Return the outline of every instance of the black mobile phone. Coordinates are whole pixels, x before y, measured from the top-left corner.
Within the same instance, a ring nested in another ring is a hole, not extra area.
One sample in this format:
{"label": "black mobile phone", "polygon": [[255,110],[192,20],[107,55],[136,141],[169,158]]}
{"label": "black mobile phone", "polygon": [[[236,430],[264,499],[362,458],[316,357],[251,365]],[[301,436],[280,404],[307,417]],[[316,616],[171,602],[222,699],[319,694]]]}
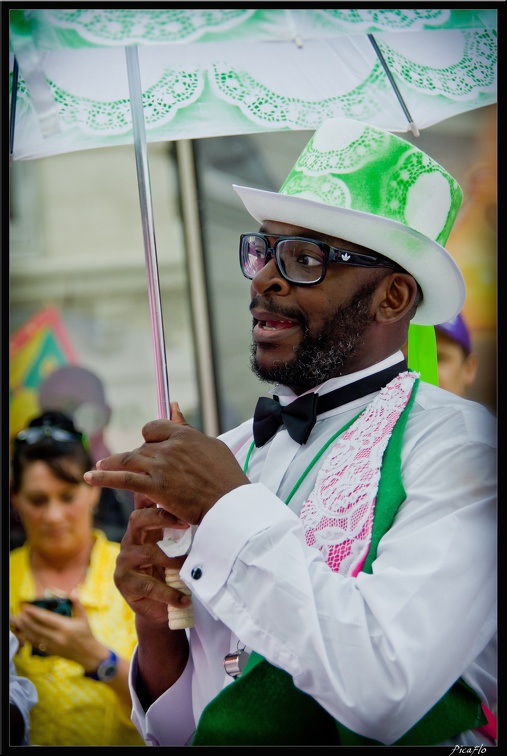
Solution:
{"label": "black mobile phone", "polygon": [[[72,602],[69,598],[53,597],[48,598],[36,599],[28,603],[64,616],[72,617]],[[32,655],[46,656],[49,655],[36,647],[32,647]]]}
{"label": "black mobile phone", "polygon": [[30,602],[31,604],[62,615],[71,617],[72,613],[72,602],[69,598],[55,597],[51,597],[47,598],[37,599]]}

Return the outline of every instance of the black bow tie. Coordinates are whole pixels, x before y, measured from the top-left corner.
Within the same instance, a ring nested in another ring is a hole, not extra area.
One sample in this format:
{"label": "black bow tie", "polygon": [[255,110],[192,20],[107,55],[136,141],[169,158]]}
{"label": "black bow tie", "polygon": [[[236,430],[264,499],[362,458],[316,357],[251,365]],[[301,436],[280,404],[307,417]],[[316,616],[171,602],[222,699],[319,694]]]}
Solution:
{"label": "black bow tie", "polygon": [[281,406],[277,396],[273,399],[266,397],[259,398],[254,414],[253,425],[253,433],[256,447],[264,445],[276,432],[280,425],[284,424],[290,436],[299,444],[305,444],[314,426],[318,415],[378,390],[382,388],[401,372],[407,370],[406,362],[402,361],[391,367],[372,375],[320,396],[316,393],[306,394],[299,397],[286,406]]}

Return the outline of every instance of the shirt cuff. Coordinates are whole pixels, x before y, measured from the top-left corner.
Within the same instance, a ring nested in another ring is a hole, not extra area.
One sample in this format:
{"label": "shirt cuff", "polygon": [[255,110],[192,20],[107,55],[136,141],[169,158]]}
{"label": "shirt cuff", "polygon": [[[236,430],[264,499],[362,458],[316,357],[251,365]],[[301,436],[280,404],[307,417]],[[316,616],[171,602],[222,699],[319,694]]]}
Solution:
{"label": "shirt cuff", "polygon": [[[193,736],[195,729],[195,723],[192,712],[191,682],[192,678],[192,664],[189,660],[180,678],[144,712],[137,696],[135,687],[138,671],[137,646],[131,660],[129,675],[129,685],[132,701],[132,720],[136,726],[147,745],[157,746],[164,745],[187,745]],[[167,728],[167,711],[171,712],[170,720],[171,724],[170,729]]]}
{"label": "shirt cuff", "polygon": [[253,536],[281,522],[286,522],[288,527],[292,527],[300,520],[284,503],[263,484],[258,483],[240,486],[222,497],[207,513],[196,531],[191,550],[180,572],[180,576],[191,591],[195,593],[211,612],[210,601],[225,584],[239,553]]}

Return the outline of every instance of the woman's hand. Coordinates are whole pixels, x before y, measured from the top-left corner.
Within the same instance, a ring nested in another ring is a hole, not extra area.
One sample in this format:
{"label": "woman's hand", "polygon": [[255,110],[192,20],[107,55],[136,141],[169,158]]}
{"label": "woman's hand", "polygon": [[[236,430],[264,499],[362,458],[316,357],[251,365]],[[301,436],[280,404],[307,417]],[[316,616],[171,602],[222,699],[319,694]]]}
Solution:
{"label": "woman's hand", "polygon": [[[29,604],[24,604],[16,620],[17,624],[27,641],[46,655],[69,659],[82,665],[86,673],[94,673],[100,664],[109,654],[109,648],[96,639],[90,626],[85,608],[77,596],[77,592],[73,591],[69,595],[73,605],[73,616],[69,617]],[[129,660],[117,656],[118,674],[109,681],[100,684],[111,686],[129,715],[132,704],[128,684]]]}
{"label": "woman's hand", "polygon": [[54,655],[74,661],[82,665],[86,671],[94,670],[107,653],[107,649],[94,636],[88,621],[85,609],[74,592],[70,595],[73,605],[73,616],[69,617],[29,604],[24,604],[17,619],[18,625],[25,639],[29,641],[33,646],[48,655]]}

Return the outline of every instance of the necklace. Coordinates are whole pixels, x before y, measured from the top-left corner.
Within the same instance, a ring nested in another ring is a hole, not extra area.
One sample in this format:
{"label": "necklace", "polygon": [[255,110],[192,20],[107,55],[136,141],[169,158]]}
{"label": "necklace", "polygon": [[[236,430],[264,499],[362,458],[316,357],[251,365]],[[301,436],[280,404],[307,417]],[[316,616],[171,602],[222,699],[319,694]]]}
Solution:
{"label": "necklace", "polygon": [[68,596],[70,592],[77,588],[84,582],[88,570],[89,558],[86,564],[81,563],[75,565],[71,564],[60,570],[50,565],[42,565],[38,564],[37,556],[32,553],[30,559],[30,566],[34,582],[36,595],[46,598],[57,597],[63,598]]}

